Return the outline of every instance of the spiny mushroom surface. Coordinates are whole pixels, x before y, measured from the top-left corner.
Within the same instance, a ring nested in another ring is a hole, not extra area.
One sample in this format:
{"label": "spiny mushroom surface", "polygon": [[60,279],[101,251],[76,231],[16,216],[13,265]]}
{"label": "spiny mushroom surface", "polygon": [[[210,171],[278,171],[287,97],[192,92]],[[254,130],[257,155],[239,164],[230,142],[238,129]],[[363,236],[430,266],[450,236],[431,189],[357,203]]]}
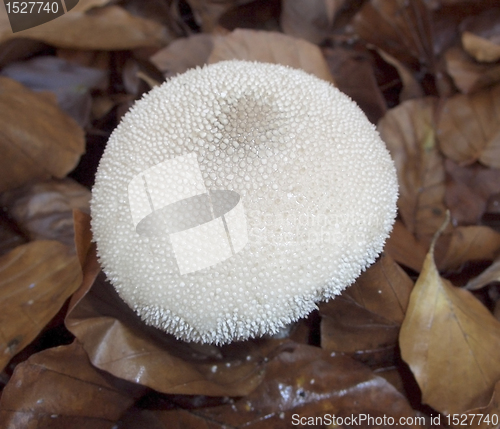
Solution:
{"label": "spiny mushroom surface", "polygon": [[227,61],[186,72],[153,89],[132,107],[110,138],[98,169],[91,203],[93,232],[103,269],[121,297],[144,321],[184,340],[220,344],[276,332],[289,323],[307,315],[316,308],[316,303],[341,293],[381,252],[396,216],[397,182],[395,167],[375,128],[353,101],[328,83],[301,71],[278,65],[237,61]]}

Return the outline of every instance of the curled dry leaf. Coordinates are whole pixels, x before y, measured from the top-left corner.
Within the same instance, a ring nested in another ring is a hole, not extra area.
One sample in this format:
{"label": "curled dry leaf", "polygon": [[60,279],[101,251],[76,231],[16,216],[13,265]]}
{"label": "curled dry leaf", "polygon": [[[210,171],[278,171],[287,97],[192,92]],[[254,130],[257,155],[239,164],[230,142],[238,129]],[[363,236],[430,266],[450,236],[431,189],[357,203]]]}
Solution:
{"label": "curled dry leaf", "polygon": [[30,240],[57,240],[68,246],[70,249],[74,249],[73,209],[77,209],[87,213],[90,211],[89,204],[91,194],[89,190],[71,179],[67,178],[60,180],[54,180],[32,183],[0,195],[0,204],[6,208],[9,215]]}
{"label": "curled dry leaf", "polygon": [[492,88],[470,95],[459,94],[447,100],[444,104],[439,116],[438,130],[439,147],[447,157],[460,164],[468,164],[477,160],[490,167],[500,168],[500,84]]}
{"label": "curled dry leaf", "polygon": [[500,17],[500,9],[496,3],[496,7],[490,7],[480,13],[471,14],[461,23],[462,37],[462,43],[466,52],[480,62],[494,62],[500,60],[500,27],[499,23]]}
{"label": "curled dry leaf", "polygon": [[489,40],[478,36],[472,33],[468,32],[464,32],[462,35],[462,43],[466,52],[473,56],[477,61],[482,62],[497,62],[500,58],[500,45]]}
{"label": "curled dry leaf", "polygon": [[429,71],[434,71],[434,60],[433,31],[430,12],[423,0],[409,1],[399,0],[372,0],[367,2],[353,20],[354,28],[363,39],[379,48],[398,60],[409,66],[411,70],[416,70],[423,66]]}
{"label": "curled dry leaf", "polygon": [[394,357],[397,344],[400,325],[403,320],[413,283],[406,273],[388,256],[383,255],[380,259],[359,277],[357,281],[339,296],[327,303],[320,305],[321,323],[321,347],[331,352],[337,352],[348,353],[370,365],[390,362]]}
{"label": "curled dry leaf", "polygon": [[86,11],[75,9],[57,18],[42,25],[18,32],[12,34],[6,15],[0,23],[0,42],[13,38],[21,37],[38,40],[57,47],[64,48],[95,50],[120,50],[131,49],[143,46],[160,46],[170,41],[166,31],[159,23],[132,15],[120,7],[111,5]]}
{"label": "curled dry leaf", "polygon": [[436,98],[424,98],[423,99],[409,100],[390,110],[379,123],[378,127],[382,138],[385,142],[395,162],[398,176],[400,193],[398,204],[401,216],[406,227],[420,241],[428,246],[433,235],[443,222],[446,209],[444,205],[445,187],[445,174],[442,155],[438,152],[435,130]]}
{"label": "curled dry leaf", "polygon": [[312,43],[319,44],[327,37],[328,33],[332,26],[336,14],[342,7],[346,1],[344,0],[284,0],[282,3],[282,10],[280,18],[280,23],[284,33],[299,38],[304,39]]}
{"label": "curled dry leaf", "polygon": [[36,241],[18,247],[0,259],[0,327],[1,337],[0,368],[4,368],[12,357],[30,343],[43,330],[45,326],[58,312],[66,300],[78,287],[81,281],[81,271],[76,256],[69,255],[66,247],[58,242],[50,241]]}
{"label": "curled dry leaf", "polygon": [[452,78],[455,84],[462,93],[469,94],[492,85],[500,81],[500,64],[480,64],[476,62],[459,47],[452,47],[445,52],[445,59],[447,72]]}
{"label": "curled dry leaf", "polygon": [[440,270],[453,270],[458,268],[464,263],[469,261],[494,260],[500,252],[500,234],[489,227],[483,226],[475,225],[455,228],[452,232],[449,243],[445,252],[437,258],[437,264]]}
{"label": "curled dry leaf", "polygon": [[245,395],[254,390],[261,381],[264,374],[265,362],[268,350],[276,347],[276,341],[251,341],[236,343],[222,347],[197,345],[178,341],[172,336],[144,324],[140,319],[119,297],[115,290],[105,279],[102,273],[97,277],[98,267],[94,246],[89,244],[90,238],[90,226],[88,217],[78,214],[76,222],[77,252],[81,259],[85,255],[82,286],[73,295],[65,322],[67,327],[81,343],[95,366],[123,379],[150,387],[160,392],[193,395],[226,396],[238,396]]}
{"label": "curled dry leaf", "polygon": [[478,276],[468,282],[465,289],[472,290],[476,290],[481,288],[493,282],[500,282],[500,259],[497,259],[485,270]]}
{"label": "curled dry leaf", "polygon": [[455,287],[448,281],[440,277],[434,261],[433,245],[431,246],[422,271],[411,294],[409,304],[399,337],[402,357],[410,367],[421,389],[423,402],[445,414],[463,413],[472,408],[488,406],[495,384],[500,378],[500,324],[482,304],[468,291]]}
{"label": "curled dry leaf", "polygon": [[153,64],[164,74],[165,78],[168,78],[184,72],[191,68],[202,66],[207,63],[209,57],[213,47],[212,35],[203,33],[190,36],[190,37],[177,39],[164,48],[155,53],[150,59]]}
{"label": "curled dry leaf", "polygon": [[[193,409],[179,409],[155,411],[153,417],[168,427],[196,428],[200,427],[246,429],[283,429],[293,427],[346,427],[350,425],[336,425],[324,418],[324,424],[314,425],[314,420],[293,420],[293,416],[310,418],[323,417],[327,414],[342,418],[362,415],[368,415],[374,418],[392,417],[397,421],[402,417],[413,417],[414,413],[404,397],[387,380],[377,376],[365,366],[346,356],[331,356],[328,352],[311,346],[289,343],[282,346],[268,364],[268,369],[263,383],[248,396],[233,400],[223,405]],[[352,426],[367,424],[358,420]]]}
{"label": "curled dry leaf", "polygon": [[0,192],[17,187],[35,178],[46,178],[53,176],[61,178],[74,168],[85,148],[84,134],[81,128],[66,114],[47,98],[26,88],[12,79],[0,77],[0,91],[3,95],[0,99],[0,148],[2,155],[0,162],[0,169],[2,173],[0,180]]}
{"label": "curled dry leaf", "polygon": [[114,378],[98,370],[91,365],[85,352],[77,341],[70,345],[49,349],[33,355],[26,361],[17,366],[10,381],[4,390],[0,403],[0,419],[6,427],[13,428],[82,428],[109,429],[134,402],[136,398],[141,396],[145,389]]}
{"label": "curled dry leaf", "polygon": [[500,169],[487,168],[477,163],[463,168],[447,158],[445,162],[445,167],[448,178],[446,184],[445,204],[450,210],[453,218],[459,225],[470,224],[479,224],[486,210],[488,202],[493,195],[500,193]]}
{"label": "curled dry leaf", "polygon": [[417,79],[415,74],[404,64],[400,61],[380,49],[376,50],[382,58],[388,63],[395,67],[398,73],[403,86],[399,98],[400,102],[415,98],[419,98],[424,96],[424,91],[421,84]]}
{"label": "curled dry leaf", "polygon": [[236,59],[280,64],[303,70],[325,80],[333,82],[328,66],[320,50],[317,46],[303,40],[294,38],[280,33],[238,29],[225,36],[213,36],[214,47],[208,61],[209,65],[224,60]]}

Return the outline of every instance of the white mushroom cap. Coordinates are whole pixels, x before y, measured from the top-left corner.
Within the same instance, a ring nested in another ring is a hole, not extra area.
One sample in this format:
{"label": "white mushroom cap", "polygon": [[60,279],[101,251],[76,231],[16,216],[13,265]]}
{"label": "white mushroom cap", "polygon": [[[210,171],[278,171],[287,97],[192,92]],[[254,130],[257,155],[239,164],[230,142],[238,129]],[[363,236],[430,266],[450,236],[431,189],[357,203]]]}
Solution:
{"label": "white mushroom cap", "polygon": [[112,134],[100,163],[92,196],[92,227],[103,269],[125,302],[137,312],[144,321],[184,340],[220,344],[276,332],[287,324],[305,316],[316,308],[316,302],[333,297],[353,282],[366,267],[373,263],[383,248],[396,216],[397,182],[395,167],[377,132],[354,102],[330,84],[299,70],[277,65],[239,61],[227,61],[186,72],[155,88],[137,102]]}

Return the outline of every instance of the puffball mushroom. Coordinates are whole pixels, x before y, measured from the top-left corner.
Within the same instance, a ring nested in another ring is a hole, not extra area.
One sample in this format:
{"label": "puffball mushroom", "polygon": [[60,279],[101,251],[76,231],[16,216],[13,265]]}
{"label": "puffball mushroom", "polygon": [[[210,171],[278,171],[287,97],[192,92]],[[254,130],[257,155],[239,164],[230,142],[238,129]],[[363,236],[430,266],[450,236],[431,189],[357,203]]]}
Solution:
{"label": "puffball mushroom", "polygon": [[330,84],[302,71],[279,65],[240,61],[226,61],[186,72],[153,89],[134,105],[111,135],[98,169],[91,204],[93,233],[103,269],[123,300],[147,323],[187,341],[221,344],[277,332],[280,328],[309,314],[319,301],[332,298],[353,282],[379,255],[390,232],[396,215],[397,183],[395,167],[375,128],[353,101]]}

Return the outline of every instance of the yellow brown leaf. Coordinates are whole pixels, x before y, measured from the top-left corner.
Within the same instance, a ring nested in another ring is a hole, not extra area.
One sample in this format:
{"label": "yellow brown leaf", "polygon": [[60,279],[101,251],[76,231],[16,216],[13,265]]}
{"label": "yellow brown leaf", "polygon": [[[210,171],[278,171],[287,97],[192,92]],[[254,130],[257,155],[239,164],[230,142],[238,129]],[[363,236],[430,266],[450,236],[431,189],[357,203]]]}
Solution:
{"label": "yellow brown leaf", "polygon": [[495,384],[500,378],[500,324],[482,304],[468,291],[454,287],[450,282],[440,277],[434,261],[433,246],[425,259],[423,269],[413,289],[405,318],[401,328],[399,339],[402,357],[410,367],[422,391],[422,401],[444,414],[462,413],[472,408],[487,406],[492,395]]}

